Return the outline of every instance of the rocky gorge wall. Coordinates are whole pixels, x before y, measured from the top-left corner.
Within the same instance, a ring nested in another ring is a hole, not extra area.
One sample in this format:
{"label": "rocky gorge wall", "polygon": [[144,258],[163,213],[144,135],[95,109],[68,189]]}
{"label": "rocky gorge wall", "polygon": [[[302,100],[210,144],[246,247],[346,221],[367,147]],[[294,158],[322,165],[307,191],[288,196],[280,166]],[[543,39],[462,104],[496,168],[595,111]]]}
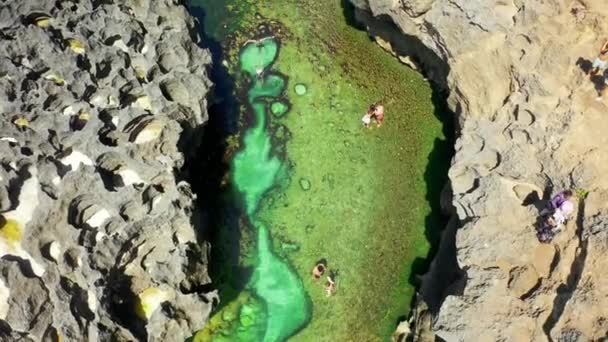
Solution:
{"label": "rocky gorge wall", "polygon": [[182,341],[203,325],[210,312],[214,294],[203,292],[210,280],[207,274],[208,245],[197,236],[200,221],[192,189],[179,170],[197,149],[199,128],[207,121],[206,97],[210,84],[206,74],[211,55],[198,47],[194,24],[184,7],[171,0],[71,1],[18,1],[2,0],[0,6],[0,256],[0,341],[131,341],[135,340]]}
{"label": "rocky gorge wall", "polygon": [[[449,177],[452,223],[445,232],[439,255],[422,285],[420,296],[429,306],[432,318],[426,320],[435,336],[446,341],[596,341],[608,338],[608,280],[601,272],[607,268],[608,233],[606,226],[608,212],[607,141],[606,99],[597,102],[597,90],[605,86],[601,78],[591,80],[584,73],[608,36],[608,3],[600,0],[571,1],[557,0],[544,1],[398,0],[350,0],[358,8],[357,17],[382,46],[404,60],[410,55],[437,86],[449,89],[448,105],[457,116],[458,136]],[[564,187],[589,191],[588,197],[579,196],[575,216],[551,244],[542,244],[537,241],[534,227],[542,201],[527,205],[535,196],[545,200]],[[432,334],[417,326],[417,340],[433,340]],[[449,273],[445,267],[459,268]]]}

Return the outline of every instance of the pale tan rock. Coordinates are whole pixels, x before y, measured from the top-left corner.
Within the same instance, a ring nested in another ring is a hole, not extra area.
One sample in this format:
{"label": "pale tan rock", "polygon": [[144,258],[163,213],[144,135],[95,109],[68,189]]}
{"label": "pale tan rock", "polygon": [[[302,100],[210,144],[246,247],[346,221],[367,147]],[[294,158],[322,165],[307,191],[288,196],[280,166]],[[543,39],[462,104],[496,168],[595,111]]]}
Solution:
{"label": "pale tan rock", "polygon": [[534,269],[538,271],[539,276],[545,278],[549,276],[551,270],[551,266],[554,261],[556,254],[556,250],[554,246],[550,244],[539,244],[535,249],[532,262]]}
{"label": "pale tan rock", "polygon": [[517,267],[511,270],[510,274],[510,278],[508,283],[508,287],[511,291],[514,296],[518,298],[522,298],[530,293],[538,284],[540,280],[540,277],[538,273],[533,267],[527,266]]}

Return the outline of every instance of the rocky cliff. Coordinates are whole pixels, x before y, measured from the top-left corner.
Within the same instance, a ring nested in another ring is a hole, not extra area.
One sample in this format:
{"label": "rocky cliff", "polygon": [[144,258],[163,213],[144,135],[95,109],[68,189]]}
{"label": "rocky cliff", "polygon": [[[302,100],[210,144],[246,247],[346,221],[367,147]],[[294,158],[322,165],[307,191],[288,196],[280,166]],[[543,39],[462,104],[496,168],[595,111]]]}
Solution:
{"label": "rocky cliff", "polygon": [[182,341],[203,325],[210,311],[214,295],[202,293],[209,281],[206,268],[208,247],[196,234],[199,223],[192,190],[179,171],[196,145],[196,131],[207,119],[205,98],[210,84],[206,75],[210,54],[199,48],[193,22],[183,6],[172,0],[70,1],[19,1],[1,0],[0,8],[0,256],[0,341],[130,341],[135,340]]}
{"label": "rocky cliff", "polygon": [[[608,196],[608,140],[607,99],[596,101],[597,91],[605,87],[602,77],[589,78],[585,73],[608,35],[608,3],[602,0],[500,1],[453,0],[351,0],[358,7],[357,16],[382,46],[406,61],[405,55],[417,62],[431,80],[449,90],[448,104],[457,116],[458,128],[455,154],[450,171],[452,225],[446,230],[441,250],[421,289],[421,297],[430,307],[432,332],[445,341],[573,341],[600,340],[608,338],[608,278],[601,273],[608,268],[607,200]],[[550,244],[538,243],[534,227],[542,201],[564,188],[578,189],[577,210],[564,231]]]}

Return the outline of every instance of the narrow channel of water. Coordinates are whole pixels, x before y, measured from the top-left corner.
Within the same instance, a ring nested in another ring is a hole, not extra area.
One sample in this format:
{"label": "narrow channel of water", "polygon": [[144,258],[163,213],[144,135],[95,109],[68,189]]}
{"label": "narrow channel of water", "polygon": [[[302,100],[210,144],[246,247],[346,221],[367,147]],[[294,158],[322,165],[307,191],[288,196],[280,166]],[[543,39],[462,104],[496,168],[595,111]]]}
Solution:
{"label": "narrow channel of water", "polygon": [[[427,255],[432,232],[444,223],[432,209],[438,207],[440,187],[445,183],[449,157],[439,111],[433,104],[431,89],[421,76],[407,69],[394,58],[381,50],[362,32],[347,23],[345,1],[289,0],[276,1],[190,0],[191,12],[198,13],[209,39],[216,39],[223,50],[215,62],[226,71],[215,82],[230,81],[234,88],[219,94],[219,105],[210,114],[216,120],[228,114],[221,104],[236,98],[240,122],[238,130],[228,132],[224,144],[224,160],[229,161],[230,169],[222,184],[226,184],[213,210],[212,277],[220,293],[221,304],[205,327],[194,337],[194,341],[309,341],[384,340],[391,334],[399,317],[407,313],[414,289],[411,281],[414,270]],[[330,270],[337,275],[338,290],[335,296],[325,297],[324,282],[311,280],[310,270],[319,259],[326,259]],[[386,123],[380,128],[364,129],[360,123],[360,117],[370,102],[384,100],[388,113]]]}
{"label": "narrow channel of water", "polygon": [[[247,98],[255,116],[255,125],[246,131],[243,142],[243,147],[233,160],[233,177],[235,186],[244,197],[247,215],[252,225],[257,232],[257,261],[251,282],[252,291],[265,303],[266,313],[260,323],[264,328],[263,341],[281,341],[290,336],[305,324],[310,316],[309,302],[301,281],[298,276],[288,265],[285,260],[281,260],[273,252],[268,229],[256,216],[256,211],[263,196],[276,182],[281,173],[285,174],[283,162],[273,155],[272,143],[267,128],[267,118],[273,104],[280,102],[286,86],[285,77],[274,72],[271,68],[279,52],[279,43],[273,37],[267,37],[260,40],[247,43],[243,48],[239,57],[241,71],[248,75],[251,82]],[[241,324],[236,330],[243,328],[251,329]]]}

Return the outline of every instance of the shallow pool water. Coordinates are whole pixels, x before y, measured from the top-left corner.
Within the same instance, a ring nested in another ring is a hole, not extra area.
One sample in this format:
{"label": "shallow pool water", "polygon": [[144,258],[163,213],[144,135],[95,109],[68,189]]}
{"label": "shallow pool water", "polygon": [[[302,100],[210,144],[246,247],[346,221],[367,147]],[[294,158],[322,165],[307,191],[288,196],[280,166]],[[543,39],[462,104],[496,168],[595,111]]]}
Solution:
{"label": "shallow pool water", "polygon": [[[440,110],[434,106],[432,89],[423,79],[376,46],[365,33],[348,24],[348,7],[338,0],[320,2],[315,0],[249,1],[192,0],[190,5],[216,15],[206,33],[223,43],[225,63],[235,83],[234,97],[239,99],[241,124],[238,134],[231,138],[234,152],[227,155],[231,160],[227,201],[241,209],[225,212],[236,218],[224,217],[212,228],[225,233],[220,241],[212,241],[214,250],[227,251],[237,246],[237,257],[225,258],[221,252],[213,261],[219,271],[215,278],[222,303],[210,321],[194,338],[198,341],[381,341],[389,337],[399,317],[407,313],[414,289],[411,280],[413,270],[424,262],[437,230],[444,223],[436,211],[449,164],[450,148],[443,134]],[[324,279],[314,281],[309,272],[319,259],[324,259],[337,280],[337,293],[329,298],[324,294]],[[379,100],[384,102],[387,114],[383,127],[363,128],[360,120],[368,105]]]}

